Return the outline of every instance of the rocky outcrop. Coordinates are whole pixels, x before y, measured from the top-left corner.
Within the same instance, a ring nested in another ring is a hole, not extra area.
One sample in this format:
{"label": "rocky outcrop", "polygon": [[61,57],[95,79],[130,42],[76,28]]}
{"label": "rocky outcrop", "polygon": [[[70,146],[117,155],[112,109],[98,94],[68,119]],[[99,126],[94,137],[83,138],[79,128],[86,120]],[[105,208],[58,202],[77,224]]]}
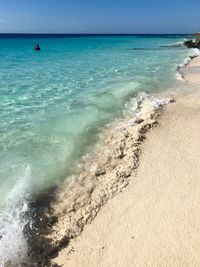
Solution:
{"label": "rocky outcrop", "polygon": [[200,38],[195,39],[197,40],[186,40],[184,43],[184,45],[188,47],[189,48],[196,48],[200,49]]}

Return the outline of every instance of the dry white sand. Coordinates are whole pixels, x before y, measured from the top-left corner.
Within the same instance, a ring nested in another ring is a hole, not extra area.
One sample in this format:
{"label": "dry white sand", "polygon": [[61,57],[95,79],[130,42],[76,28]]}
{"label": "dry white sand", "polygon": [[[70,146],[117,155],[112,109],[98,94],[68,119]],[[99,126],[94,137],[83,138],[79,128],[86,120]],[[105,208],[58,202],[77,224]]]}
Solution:
{"label": "dry white sand", "polygon": [[[61,250],[54,262],[65,267],[108,267],[149,266],[189,266],[193,267],[200,266],[200,93],[196,93],[190,96],[179,98],[176,103],[171,104],[166,107],[159,121],[158,127],[150,131],[147,135],[147,139],[142,146],[142,154],[140,158],[140,164],[136,176],[131,177],[129,184],[122,192],[113,198],[102,208],[93,222],[85,227],[81,235],[77,238],[71,241],[69,246],[65,249]],[[198,73],[195,68],[200,68],[200,58],[191,62],[184,76],[186,80],[198,84],[200,81],[200,69]]]}

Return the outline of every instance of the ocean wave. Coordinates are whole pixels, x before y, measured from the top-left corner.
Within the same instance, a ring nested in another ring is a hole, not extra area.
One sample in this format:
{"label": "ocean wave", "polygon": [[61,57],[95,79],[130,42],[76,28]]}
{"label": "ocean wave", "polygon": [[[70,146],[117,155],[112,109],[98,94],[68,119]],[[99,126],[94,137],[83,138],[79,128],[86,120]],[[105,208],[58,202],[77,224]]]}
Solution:
{"label": "ocean wave", "polygon": [[189,55],[189,56],[184,59],[183,63],[182,63],[177,67],[177,71],[176,76],[178,80],[183,80],[183,74],[181,73],[181,69],[185,67],[190,63],[193,58],[200,56],[200,50],[196,48],[194,48],[190,50]]}
{"label": "ocean wave", "polygon": [[160,47],[170,47],[168,48],[173,47],[171,48],[176,47],[184,47],[184,43],[185,39],[184,40],[173,43],[171,43]]}
{"label": "ocean wave", "polygon": [[147,51],[154,51],[158,50],[158,51],[162,50],[166,50],[170,48],[176,48],[181,49],[179,48],[184,48],[184,46],[179,44],[180,45],[175,45],[176,44],[172,45],[168,45],[156,47],[148,47],[142,48],[138,47],[126,49],[128,50],[145,51],[149,50]]}
{"label": "ocean wave", "polygon": [[190,57],[188,57],[184,59],[183,63],[179,65],[179,68],[182,68],[189,64],[192,58]]}
{"label": "ocean wave", "polygon": [[191,56],[197,56],[195,57],[200,56],[200,50],[198,48],[194,48],[193,47]]}
{"label": "ocean wave", "polygon": [[20,178],[18,182],[15,186],[11,191],[5,201],[5,207],[0,214],[0,266],[3,267],[9,265],[14,267],[21,266],[22,262],[26,262],[28,257],[28,245],[27,240],[24,233],[24,229],[29,222],[28,209],[29,211],[29,203],[31,199],[30,186],[31,172],[30,167],[26,167],[24,175]]}
{"label": "ocean wave", "polygon": [[130,48],[127,50],[148,50],[152,51],[159,50],[165,50],[171,48],[184,48],[184,44],[185,38],[184,40],[173,43],[167,44],[168,45],[163,45],[156,47],[138,47]]}

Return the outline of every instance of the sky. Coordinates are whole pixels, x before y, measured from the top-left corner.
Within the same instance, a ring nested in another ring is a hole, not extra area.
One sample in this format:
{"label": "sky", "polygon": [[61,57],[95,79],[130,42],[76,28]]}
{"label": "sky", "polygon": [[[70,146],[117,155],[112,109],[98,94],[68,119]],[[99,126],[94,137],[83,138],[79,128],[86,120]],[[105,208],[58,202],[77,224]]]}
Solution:
{"label": "sky", "polygon": [[200,0],[0,0],[0,33],[191,33],[200,31]]}

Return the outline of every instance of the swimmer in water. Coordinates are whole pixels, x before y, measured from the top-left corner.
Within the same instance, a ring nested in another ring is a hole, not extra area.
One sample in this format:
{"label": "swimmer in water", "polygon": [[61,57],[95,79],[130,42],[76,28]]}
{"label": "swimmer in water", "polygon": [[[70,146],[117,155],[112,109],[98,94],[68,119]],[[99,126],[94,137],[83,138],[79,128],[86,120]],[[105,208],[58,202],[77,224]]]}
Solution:
{"label": "swimmer in water", "polygon": [[40,47],[38,43],[34,48],[34,50],[37,50],[38,51],[42,49]]}

